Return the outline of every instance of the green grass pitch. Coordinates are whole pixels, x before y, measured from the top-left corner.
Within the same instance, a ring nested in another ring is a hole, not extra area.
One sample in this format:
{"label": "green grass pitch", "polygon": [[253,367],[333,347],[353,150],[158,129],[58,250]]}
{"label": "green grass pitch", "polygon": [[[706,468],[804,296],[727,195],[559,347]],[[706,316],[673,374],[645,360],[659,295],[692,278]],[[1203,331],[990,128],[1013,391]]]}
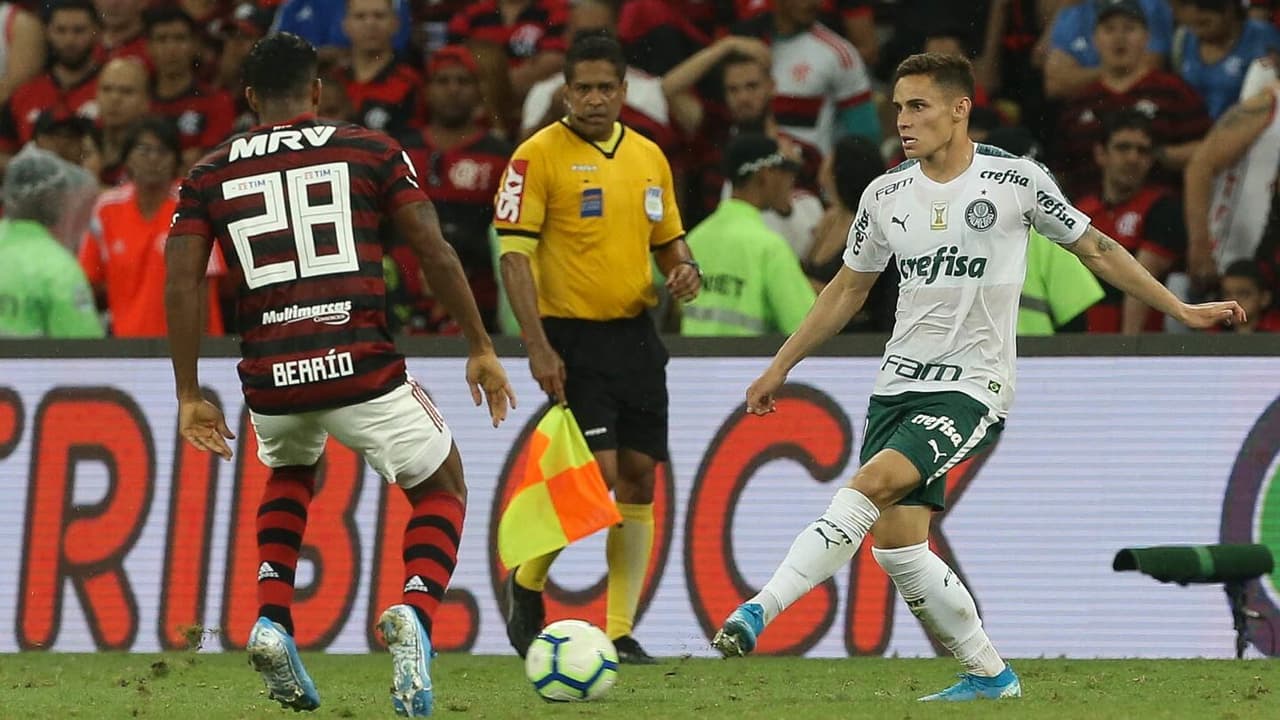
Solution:
{"label": "green grass pitch", "polygon": [[[1019,700],[952,705],[919,705],[913,699],[948,685],[958,667],[951,659],[840,659],[752,658],[741,660],[669,659],[657,667],[623,667],[617,685],[605,699],[594,703],[555,705],[542,702],[524,679],[521,663],[514,657],[442,655],[432,664],[438,719],[610,718],[664,719],[895,718],[1082,718],[1095,719],[1208,718],[1223,720],[1280,718],[1280,664],[1273,660],[1229,661],[1126,660],[1120,661],[1029,660],[1013,661],[1023,680],[1025,697]],[[243,719],[300,717],[268,701],[258,677],[247,665],[245,654],[40,654],[0,655],[0,718],[144,718]],[[391,671],[388,655],[306,655],[304,659],[321,692],[322,707],[312,715],[322,718],[376,718],[393,716],[387,693]]]}

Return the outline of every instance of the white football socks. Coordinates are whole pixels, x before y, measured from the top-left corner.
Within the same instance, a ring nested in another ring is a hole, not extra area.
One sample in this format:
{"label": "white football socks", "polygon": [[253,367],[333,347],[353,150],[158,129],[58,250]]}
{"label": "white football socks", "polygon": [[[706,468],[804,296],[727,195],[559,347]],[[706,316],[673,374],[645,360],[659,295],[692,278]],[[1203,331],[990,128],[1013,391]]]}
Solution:
{"label": "white football socks", "polygon": [[996,651],[982,627],[973,598],[950,567],[930,550],[927,543],[892,549],[873,548],[873,555],[892,580],[908,606],[924,625],[965,667],[971,674],[992,678],[1003,671],[1006,663]]}
{"label": "white football socks", "polygon": [[782,563],[762,590],[747,602],[760,604],[763,608],[765,624],[769,623],[791,604],[850,562],[859,545],[879,516],[879,510],[864,494],[849,488],[843,488],[838,491],[824,514],[798,535]]}

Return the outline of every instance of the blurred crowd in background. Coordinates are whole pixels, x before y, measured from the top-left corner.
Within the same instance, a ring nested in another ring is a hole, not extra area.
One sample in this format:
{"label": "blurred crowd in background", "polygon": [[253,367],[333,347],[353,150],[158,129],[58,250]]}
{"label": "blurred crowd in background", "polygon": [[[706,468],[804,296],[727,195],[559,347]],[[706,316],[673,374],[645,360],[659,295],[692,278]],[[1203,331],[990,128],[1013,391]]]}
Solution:
{"label": "blurred crowd in background", "polygon": [[[815,293],[836,273],[860,193],[874,177],[901,161],[890,84],[896,63],[921,50],[961,55],[973,60],[978,85],[969,127],[972,138],[1045,163],[1076,204],[1181,297],[1231,297],[1246,307],[1251,321],[1232,332],[1279,331],[1280,224],[1273,201],[1280,159],[1279,2],[1248,0],[319,0],[58,0],[0,3],[0,172],[4,172],[4,219],[0,225],[0,336],[163,336],[163,250],[179,180],[203,154],[255,123],[242,89],[239,68],[255,40],[276,29],[297,33],[318,46],[324,90],[319,114],[388,132],[404,145],[439,212],[445,237],[458,251],[487,322],[495,332],[515,332],[498,280],[491,220],[498,183],[514,145],[563,115],[562,68],[566,47],[584,33],[609,33],[621,41],[629,61],[624,122],[662,147],[674,171],[685,228],[693,230],[732,194],[721,158],[728,139],[742,133],[765,133],[790,157],[786,182],[769,183],[756,203],[771,239],[790,250],[769,255],[780,276],[802,273]],[[1022,334],[1176,332],[1182,328],[1093,279],[1070,254],[1033,234],[1019,330]],[[397,333],[450,334],[457,330],[432,297],[410,252],[388,237],[389,316]],[[209,334],[235,334],[229,267],[216,252],[209,268]],[[893,324],[896,286],[892,265],[848,331],[888,332]],[[765,310],[738,334],[791,331],[803,313],[793,307]],[[664,331],[679,332],[681,308],[666,302],[657,307]],[[52,317],[59,302],[72,321],[37,327],[34,305]],[[34,296],[40,288],[82,287],[60,299]],[[812,303],[813,292],[789,293],[788,303]],[[700,238],[731,247],[739,237]]]}

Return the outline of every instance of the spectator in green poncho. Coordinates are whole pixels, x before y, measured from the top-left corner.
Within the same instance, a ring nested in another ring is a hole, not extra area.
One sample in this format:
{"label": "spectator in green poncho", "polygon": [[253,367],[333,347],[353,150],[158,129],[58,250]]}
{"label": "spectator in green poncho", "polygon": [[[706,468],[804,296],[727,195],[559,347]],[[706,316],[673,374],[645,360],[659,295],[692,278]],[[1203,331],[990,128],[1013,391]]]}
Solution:
{"label": "spectator in green poncho", "polygon": [[749,336],[774,333],[790,334],[797,328],[816,297],[789,243],[765,224],[760,211],[787,205],[794,183],[798,166],[780,151],[777,141],[762,134],[742,134],[732,139],[725,152],[726,172],[733,186],[732,196],[721,203],[715,212],[691,231],[686,239],[704,274],[702,295],[683,308],[682,334],[700,336]]}
{"label": "spectator in green poncho", "polygon": [[53,234],[64,214],[82,204],[76,200],[85,190],[95,187],[95,181],[88,173],[48,152],[31,146],[25,149],[11,160],[6,171],[3,189],[5,217],[0,222],[0,337],[50,338],[103,337],[104,330],[96,312],[92,292],[76,258]]}

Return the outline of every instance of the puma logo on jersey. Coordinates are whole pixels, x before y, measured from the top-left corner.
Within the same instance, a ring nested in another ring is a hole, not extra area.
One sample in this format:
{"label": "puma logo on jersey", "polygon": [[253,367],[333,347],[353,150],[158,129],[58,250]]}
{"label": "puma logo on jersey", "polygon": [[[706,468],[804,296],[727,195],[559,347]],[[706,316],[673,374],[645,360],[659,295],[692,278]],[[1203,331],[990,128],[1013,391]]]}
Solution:
{"label": "puma logo on jersey", "polygon": [[987,259],[983,257],[970,258],[970,256],[958,254],[959,250],[957,246],[941,247],[935,253],[899,260],[899,269],[902,279],[907,280],[916,277],[923,278],[926,285],[933,284],[941,276],[979,278],[984,277]]}
{"label": "puma logo on jersey", "polygon": [[278,129],[271,132],[247,137],[239,137],[234,140],[230,149],[229,163],[246,158],[259,157],[277,152],[282,148],[299,151],[312,147],[322,147],[332,138],[337,128],[333,126],[316,126],[297,129]]}
{"label": "puma logo on jersey", "polygon": [[909,219],[909,213],[901,219],[895,216],[891,216],[891,223],[899,225],[902,228],[903,232],[906,232],[906,220]]}
{"label": "puma logo on jersey", "polygon": [[935,454],[934,461],[935,462],[947,456],[946,452],[940,450],[935,439],[928,440],[928,444],[932,449]]}
{"label": "puma logo on jersey", "polygon": [[520,220],[522,198],[528,166],[528,161],[523,158],[511,161],[499,192],[495,208],[495,217],[499,220],[516,224]]}

